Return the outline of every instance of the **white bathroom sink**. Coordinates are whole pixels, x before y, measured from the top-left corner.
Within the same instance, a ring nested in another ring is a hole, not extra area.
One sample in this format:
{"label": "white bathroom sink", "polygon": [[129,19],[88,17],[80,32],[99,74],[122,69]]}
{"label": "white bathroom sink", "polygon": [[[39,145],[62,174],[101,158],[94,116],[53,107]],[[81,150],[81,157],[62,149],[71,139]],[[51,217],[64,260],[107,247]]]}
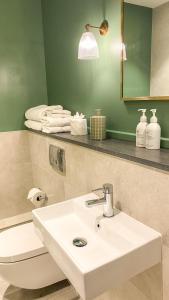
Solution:
{"label": "white bathroom sink", "polygon": [[[94,298],[109,289],[118,286],[123,282],[151,267],[161,261],[161,235],[157,232],[132,218],[122,212],[111,218],[102,218],[99,223],[101,227],[97,228],[99,217],[103,212],[103,205],[88,208],[85,203],[87,200],[97,198],[95,194],[92,193],[87,195],[50,206],[33,210],[33,219],[37,233],[56,262],[76,289],[82,299],[89,300]],[[74,238],[82,238],[87,241],[87,245],[83,247],[77,247],[73,245]]]}

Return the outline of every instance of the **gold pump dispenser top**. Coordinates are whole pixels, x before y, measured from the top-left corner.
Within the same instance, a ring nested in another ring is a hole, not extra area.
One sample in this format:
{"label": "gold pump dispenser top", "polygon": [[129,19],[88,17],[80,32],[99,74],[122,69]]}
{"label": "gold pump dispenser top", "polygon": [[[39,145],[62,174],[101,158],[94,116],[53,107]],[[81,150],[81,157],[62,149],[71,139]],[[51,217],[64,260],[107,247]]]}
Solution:
{"label": "gold pump dispenser top", "polygon": [[96,109],[96,112],[94,116],[90,117],[90,135],[91,139],[96,140],[104,140],[106,137],[106,117],[101,115],[102,110],[100,109]]}

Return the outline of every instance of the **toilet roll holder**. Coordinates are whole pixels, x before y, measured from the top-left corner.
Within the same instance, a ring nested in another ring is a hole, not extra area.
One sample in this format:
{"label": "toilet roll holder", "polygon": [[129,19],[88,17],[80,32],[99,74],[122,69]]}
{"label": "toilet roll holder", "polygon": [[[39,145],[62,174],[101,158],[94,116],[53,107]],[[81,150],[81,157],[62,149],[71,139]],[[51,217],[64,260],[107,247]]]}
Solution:
{"label": "toilet roll holder", "polygon": [[32,204],[36,207],[40,207],[44,205],[44,204],[48,199],[47,194],[39,188],[32,188],[29,192],[27,198],[28,200],[32,202]]}

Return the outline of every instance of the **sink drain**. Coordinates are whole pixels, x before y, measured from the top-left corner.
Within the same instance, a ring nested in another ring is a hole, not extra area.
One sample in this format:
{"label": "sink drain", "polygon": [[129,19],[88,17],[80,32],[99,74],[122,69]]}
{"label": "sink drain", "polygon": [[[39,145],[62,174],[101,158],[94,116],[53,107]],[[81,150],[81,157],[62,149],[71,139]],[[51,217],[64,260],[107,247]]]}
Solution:
{"label": "sink drain", "polygon": [[73,241],[73,245],[77,247],[83,247],[87,245],[87,241],[85,239],[81,238],[75,238]]}

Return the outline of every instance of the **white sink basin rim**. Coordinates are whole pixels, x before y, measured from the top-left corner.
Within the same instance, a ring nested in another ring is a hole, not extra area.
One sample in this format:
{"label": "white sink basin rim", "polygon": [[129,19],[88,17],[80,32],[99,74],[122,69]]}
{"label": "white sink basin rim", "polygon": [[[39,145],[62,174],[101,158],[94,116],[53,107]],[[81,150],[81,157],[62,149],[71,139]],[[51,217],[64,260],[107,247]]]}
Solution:
{"label": "white sink basin rim", "polygon": [[[33,215],[34,225],[39,236],[58,265],[62,270],[84,300],[91,300],[110,288],[116,287],[125,281],[153,266],[161,261],[161,235],[157,232],[132,218],[122,212],[111,218],[102,218],[99,223],[101,228],[97,227],[97,221],[103,212],[103,206],[101,205],[88,208],[85,203],[87,200],[97,198],[95,194],[91,193],[84,196],[73,199],[54,205],[34,210]],[[83,239],[88,243],[83,247],[76,247],[72,241],[77,238]]]}

